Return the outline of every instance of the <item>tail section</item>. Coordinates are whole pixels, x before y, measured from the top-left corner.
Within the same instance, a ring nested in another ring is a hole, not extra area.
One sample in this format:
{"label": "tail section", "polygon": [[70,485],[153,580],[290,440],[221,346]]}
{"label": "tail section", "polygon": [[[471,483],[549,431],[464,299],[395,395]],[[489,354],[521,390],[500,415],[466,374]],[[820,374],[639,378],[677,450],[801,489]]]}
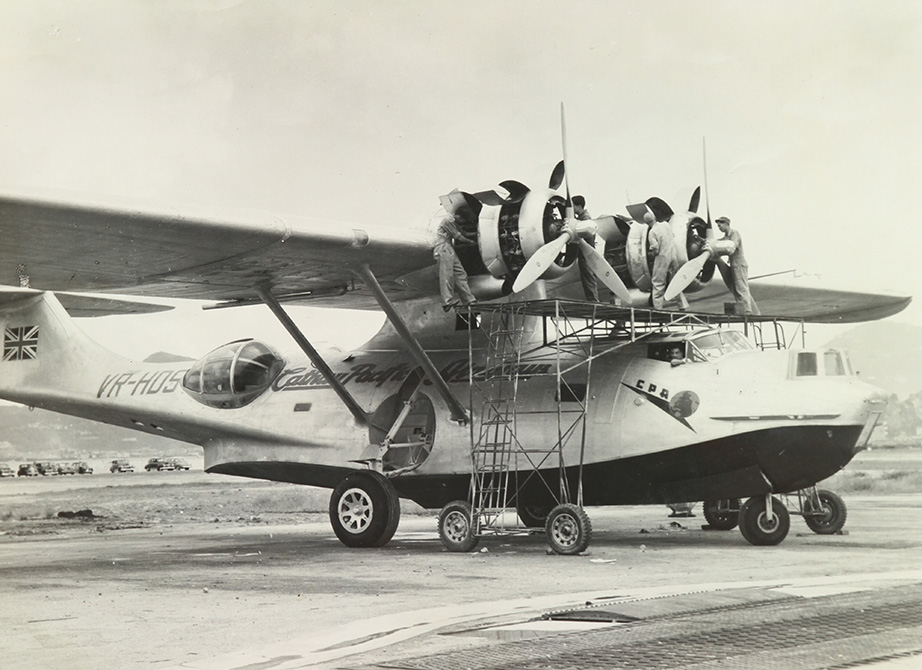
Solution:
{"label": "tail section", "polygon": [[0,360],[0,398],[64,413],[81,414],[68,410],[68,406],[79,405],[82,400],[95,397],[97,371],[106,367],[119,366],[124,368],[129,362],[95,343],[79,329],[53,293],[29,289],[0,287],[0,331],[2,335],[2,356]]}

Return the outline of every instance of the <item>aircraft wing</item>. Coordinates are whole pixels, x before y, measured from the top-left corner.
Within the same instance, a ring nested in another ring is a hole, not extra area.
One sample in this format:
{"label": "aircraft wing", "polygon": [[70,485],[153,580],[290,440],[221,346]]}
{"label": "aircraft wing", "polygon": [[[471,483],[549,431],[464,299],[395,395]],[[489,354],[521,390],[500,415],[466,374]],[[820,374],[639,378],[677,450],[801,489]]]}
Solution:
{"label": "aircraft wing", "polygon": [[[881,292],[842,289],[814,275],[787,272],[768,276],[750,278],[750,291],[763,316],[774,316],[797,319],[812,323],[854,323],[884,318],[900,312],[910,304],[912,297]],[[717,276],[700,294],[686,294],[692,310],[721,313],[725,312],[725,306],[734,304],[734,298]]]}
{"label": "aircraft wing", "polygon": [[399,281],[402,276],[432,266],[431,242],[423,232],[377,228],[360,229],[346,223],[277,216],[260,212],[230,214],[161,212],[0,196],[0,284],[19,286],[24,281],[36,289],[76,292],[114,292],[123,294],[222,301],[252,301],[256,297],[252,286],[268,281],[277,297],[294,296],[312,303],[347,308],[377,308],[376,302],[351,270],[367,263],[392,299],[399,300],[423,295],[420,289]]}

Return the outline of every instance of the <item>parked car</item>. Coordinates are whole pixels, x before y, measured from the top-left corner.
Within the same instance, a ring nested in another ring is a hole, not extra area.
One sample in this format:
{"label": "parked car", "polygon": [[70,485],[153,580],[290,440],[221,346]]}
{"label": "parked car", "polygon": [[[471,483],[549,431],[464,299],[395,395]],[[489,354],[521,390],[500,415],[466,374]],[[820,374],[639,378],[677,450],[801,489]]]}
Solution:
{"label": "parked car", "polygon": [[76,474],[76,469],[72,463],[60,462],[62,463],[56,463],[55,466],[58,475]]}
{"label": "parked car", "polygon": [[134,472],[134,467],[129,461],[121,459],[117,459],[112,461],[110,467],[110,473],[121,473]]}
{"label": "parked car", "polygon": [[79,462],[74,462],[73,465],[74,469],[77,474],[93,474],[94,469],[85,462],[81,461]]}
{"label": "parked car", "polygon": [[181,458],[171,458],[167,460],[170,460],[175,470],[189,470],[190,468],[188,462]]}
{"label": "parked car", "polygon": [[51,462],[36,462],[35,464],[39,474],[44,475],[55,475],[59,474],[58,468],[56,463]]}
{"label": "parked car", "polygon": [[149,472],[154,470],[159,471],[173,470],[175,469],[174,465],[170,459],[162,458],[151,458],[144,467],[145,470]]}
{"label": "parked car", "polygon": [[16,473],[8,464],[4,463],[0,463],[0,478],[5,477],[15,477]]}
{"label": "parked car", "polygon": [[39,472],[35,463],[25,463],[20,465],[17,474],[19,476],[38,476]]}

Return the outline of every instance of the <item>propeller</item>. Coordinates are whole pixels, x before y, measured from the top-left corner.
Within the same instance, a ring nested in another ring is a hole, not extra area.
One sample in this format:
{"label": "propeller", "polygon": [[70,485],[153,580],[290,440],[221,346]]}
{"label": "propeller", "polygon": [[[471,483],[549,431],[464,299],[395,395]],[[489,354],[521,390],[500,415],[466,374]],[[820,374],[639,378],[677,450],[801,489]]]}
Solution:
{"label": "propeller", "polygon": [[588,232],[601,235],[605,240],[614,239],[623,234],[617,219],[611,215],[590,221],[574,221],[574,209],[569,187],[566,167],[567,157],[566,128],[564,106],[561,102],[561,135],[563,159],[555,166],[548,185],[555,190],[561,186],[565,185],[566,201],[565,223],[559,236],[542,246],[530,257],[517,276],[512,287],[514,292],[522,291],[543,275],[572,239],[578,239],[580,250],[587,262],[590,269],[617,297],[626,302],[630,301],[630,294],[627,288],[616,272],[599,252],[584,240],[578,237],[579,232]]}
{"label": "propeller", "polygon": [[[694,259],[690,260],[681,267],[671,280],[664,294],[664,299],[668,301],[673,299],[689,285],[698,276],[705,264],[712,256],[724,283],[733,296],[737,297],[733,282],[733,270],[719,254],[705,251]],[[709,206],[709,190],[707,182],[706,153],[706,147],[704,137],[702,142],[703,152],[704,176],[705,185],[707,221],[709,230],[714,231]],[[692,196],[689,207],[689,211],[696,211],[699,203],[700,191],[700,186]],[[761,313],[750,295],[750,305],[754,314]]]}

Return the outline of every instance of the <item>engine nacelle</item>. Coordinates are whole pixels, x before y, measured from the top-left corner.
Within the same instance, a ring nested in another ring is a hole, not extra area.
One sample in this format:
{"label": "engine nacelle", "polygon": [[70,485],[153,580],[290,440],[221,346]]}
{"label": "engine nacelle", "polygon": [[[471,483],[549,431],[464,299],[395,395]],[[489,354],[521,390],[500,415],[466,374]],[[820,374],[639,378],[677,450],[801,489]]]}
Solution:
{"label": "engine nacelle", "polygon": [[[606,243],[604,255],[606,259],[627,287],[649,292],[652,288],[652,270],[655,257],[648,248],[649,228],[646,224],[630,220],[628,235],[624,240]],[[676,255],[679,266],[696,257],[701,253],[707,234],[707,224],[699,217],[676,212],[668,221],[676,241]],[[715,263],[708,261],[699,275],[684,291],[691,293],[701,290],[713,278]]]}
{"label": "engine nacelle", "polygon": [[[519,182],[507,181],[500,184],[507,193],[500,195],[493,190],[473,194],[456,191],[441,197],[443,208],[433,218],[433,227],[449,212],[466,212],[457,218],[459,226],[466,235],[477,239],[477,246],[457,246],[456,251],[472,282],[481,277],[490,284],[483,293],[495,294],[497,285],[507,294],[511,289],[511,282],[534,253],[557,236],[566,216],[566,201],[559,191],[548,188],[531,190]],[[648,248],[649,227],[639,221],[646,211],[654,211],[661,219],[667,217],[676,239],[676,254],[679,266],[700,254],[705,240],[711,233],[705,221],[692,213],[673,213],[664,202],[654,198],[643,204],[627,206],[634,219],[615,216],[620,234],[609,235],[607,241],[598,236],[596,245],[627,287],[639,292],[632,304],[640,303],[640,296],[653,288],[651,278],[654,258]],[[570,243],[544,273],[545,280],[562,276],[578,259],[578,247]],[[709,261],[696,279],[685,290],[690,293],[700,290],[712,279],[716,265]],[[497,284],[487,278],[504,280]]]}
{"label": "engine nacelle", "polygon": [[[566,200],[551,189],[529,190],[523,198],[498,205],[487,205],[482,208],[479,218],[479,247],[484,266],[493,277],[514,277],[537,250],[557,237],[559,229],[565,220]],[[575,250],[568,247],[547,270],[544,276],[548,278],[559,277],[576,259]]]}

